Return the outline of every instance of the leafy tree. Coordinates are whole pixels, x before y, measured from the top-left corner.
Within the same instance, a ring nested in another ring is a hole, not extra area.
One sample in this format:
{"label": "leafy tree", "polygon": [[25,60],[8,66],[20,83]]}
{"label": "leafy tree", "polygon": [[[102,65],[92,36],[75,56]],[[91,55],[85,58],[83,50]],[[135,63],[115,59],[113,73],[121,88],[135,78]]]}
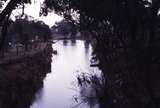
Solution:
{"label": "leafy tree", "polygon": [[[13,10],[17,8],[18,6],[23,4],[26,3],[31,3],[31,0],[10,0],[8,4],[6,6],[2,11],[0,14],[0,24],[2,27],[1,33],[2,35],[1,34],[0,45],[0,51],[3,47],[3,43],[4,44],[7,33],[7,29],[9,25],[8,26],[8,21],[11,14]],[[2,2],[1,3],[2,6],[3,2],[4,1],[5,4],[7,1],[8,0],[3,0]]]}
{"label": "leafy tree", "polygon": [[[25,40],[27,41],[31,40],[35,40],[38,35],[38,38],[44,41],[49,41],[47,40],[51,39],[51,31],[48,25],[47,26],[44,22],[40,21],[29,21],[25,19],[17,19],[14,23],[9,26],[8,33],[8,37],[12,37],[12,40],[16,40],[22,42],[23,44]],[[26,36],[28,37],[25,37]]]}
{"label": "leafy tree", "polygon": [[78,30],[78,28],[73,24],[72,23],[65,20],[60,21],[62,22],[57,22],[52,28],[53,32],[56,28],[58,31],[56,31],[60,34],[66,35],[70,34],[75,35]]}

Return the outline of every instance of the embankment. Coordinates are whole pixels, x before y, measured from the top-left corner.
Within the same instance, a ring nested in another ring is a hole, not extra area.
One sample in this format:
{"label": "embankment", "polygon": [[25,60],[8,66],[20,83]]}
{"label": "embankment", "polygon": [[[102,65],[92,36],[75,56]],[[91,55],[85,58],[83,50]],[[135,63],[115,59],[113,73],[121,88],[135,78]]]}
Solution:
{"label": "embankment", "polygon": [[0,65],[0,108],[29,108],[32,103],[33,99],[34,101],[35,94],[42,86],[43,88],[43,80],[45,77],[47,73],[51,72],[51,63],[52,49],[51,44],[48,44],[46,48],[42,51],[32,56],[25,57],[17,61],[14,61],[9,64]]}

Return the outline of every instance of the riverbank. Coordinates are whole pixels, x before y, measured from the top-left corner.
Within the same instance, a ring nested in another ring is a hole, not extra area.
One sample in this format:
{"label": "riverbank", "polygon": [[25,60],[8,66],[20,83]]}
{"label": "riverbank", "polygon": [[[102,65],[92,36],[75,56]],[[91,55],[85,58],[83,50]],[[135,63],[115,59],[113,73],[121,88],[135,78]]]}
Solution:
{"label": "riverbank", "polygon": [[51,72],[51,66],[52,48],[52,44],[48,44],[43,51],[38,52],[31,56],[26,56],[20,59],[6,65],[7,64],[1,64],[0,67],[0,108],[29,108],[29,107],[34,99],[35,94],[43,85],[43,80],[45,77],[47,73]]}

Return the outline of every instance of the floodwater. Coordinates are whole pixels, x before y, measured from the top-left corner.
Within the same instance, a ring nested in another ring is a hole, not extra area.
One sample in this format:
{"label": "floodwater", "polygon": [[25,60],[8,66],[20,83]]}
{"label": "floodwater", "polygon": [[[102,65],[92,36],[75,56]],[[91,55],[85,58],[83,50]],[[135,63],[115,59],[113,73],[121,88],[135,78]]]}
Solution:
{"label": "floodwater", "polygon": [[[89,108],[91,107],[87,102],[83,102],[80,98],[79,100],[80,94],[82,89],[79,88],[77,82],[77,76],[83,73],[94,74],[100,74],[100,71],[96,68],[90,67],[90,62],[92,50],[91,45],[87,42],[80,40],[61,40],[57,42],[52,46],[55,51],[56,49],[58,53],[57,55],[53,55],[52,60],[52,64],[51,73],[47,74],[46,78],[44,79],[44,83],[42,88],[37,92],[36,97],[31,106],[31,108]],[[97,103],[92,106],[92,108],[98,108],[98,104]]]}

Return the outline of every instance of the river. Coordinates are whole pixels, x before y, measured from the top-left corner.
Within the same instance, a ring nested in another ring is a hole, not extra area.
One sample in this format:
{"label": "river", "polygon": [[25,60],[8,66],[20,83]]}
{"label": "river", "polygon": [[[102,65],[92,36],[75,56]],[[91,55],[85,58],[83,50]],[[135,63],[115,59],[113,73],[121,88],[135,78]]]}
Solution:
{"label": "river", "polygon": [[[61,40],[57,42],[52,46],[55,51],[56,49],[58,53],[57,55],[53,55],[52,60],[51,69],[51,73],[47,74],[47,75],[43,82],[43,87],[36,93],[35,100],[34,99],[32,106],[31,104],[31,108],[88,108],[92,107],[87,102],[83,102],[79,99],[80,95],[82,92],[77,83],[77,76],[84,73],[87,74],[95,74],[100,75],[100,71],[96,68],[90,67],[90,62],[92,50],[91,45],[87,42],[80,40]],[[98,108],[98,104],[97,103],[92,106],[94,108]]]}

